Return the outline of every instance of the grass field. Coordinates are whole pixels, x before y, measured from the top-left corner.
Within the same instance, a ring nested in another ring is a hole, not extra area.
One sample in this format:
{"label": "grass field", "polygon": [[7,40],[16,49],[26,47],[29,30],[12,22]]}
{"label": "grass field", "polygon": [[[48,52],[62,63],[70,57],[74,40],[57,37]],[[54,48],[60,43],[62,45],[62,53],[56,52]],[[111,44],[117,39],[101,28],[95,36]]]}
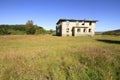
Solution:
{"label": "grass field", "polygon": [[46,35],[11,35],[7,36],[0,36],[0,80],[120,80],[120,36],[105,36],[100,35],[92,37],[87,36],[75,37],[61,37]]}

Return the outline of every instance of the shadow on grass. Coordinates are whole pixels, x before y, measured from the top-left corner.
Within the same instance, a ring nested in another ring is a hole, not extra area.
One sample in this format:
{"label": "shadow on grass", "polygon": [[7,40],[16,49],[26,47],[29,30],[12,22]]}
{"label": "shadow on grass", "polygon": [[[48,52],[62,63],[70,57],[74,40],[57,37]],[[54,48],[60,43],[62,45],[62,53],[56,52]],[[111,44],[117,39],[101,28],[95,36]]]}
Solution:
{"label": "shadow on grass", "polygon": [[115,44],[120,44],[120,41],[114,40],[109,40],[101,39],[97,39],[97,41],[108,43]]}

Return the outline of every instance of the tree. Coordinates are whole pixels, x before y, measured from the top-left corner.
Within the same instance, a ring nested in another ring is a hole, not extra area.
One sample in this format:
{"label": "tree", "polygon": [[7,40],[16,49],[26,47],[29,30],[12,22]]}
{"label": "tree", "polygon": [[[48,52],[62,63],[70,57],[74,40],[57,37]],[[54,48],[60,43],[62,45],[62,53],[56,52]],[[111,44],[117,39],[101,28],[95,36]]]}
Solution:
{"label": "tree", "polygon": [[7,29],[6,25],[0,25],[0,35],[6,35],[11,33],[8,31],[9,26]]}
{"label": "tree", "polygon": [[35,34],[46,34],[48,32],[42,27],[36,26],[36,30]]}
{"label": "tree", "polygon": [[34,24],[33,26],[33,21],[32,20],[28,20],[28,22],[26,24],[26,33],[29,34],[35,34],[36,30]]}
{"label": "tree", "polygon": [[49,32],[49,34],[54,34],[54,30],[52,29],[50,29]]}

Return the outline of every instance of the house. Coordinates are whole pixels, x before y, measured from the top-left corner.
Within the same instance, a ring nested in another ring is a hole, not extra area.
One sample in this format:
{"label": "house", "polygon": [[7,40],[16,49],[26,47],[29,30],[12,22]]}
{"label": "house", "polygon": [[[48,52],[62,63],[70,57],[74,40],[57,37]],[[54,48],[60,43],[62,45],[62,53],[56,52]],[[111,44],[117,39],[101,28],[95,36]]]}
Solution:
{"label": "house", "polygon": [[93,36],[95,33],[95,27],[97,20],[84,20],[86,19],[82,20],[70,19],[59,19],[59,20],[56,24],[56,35],[59,36],[84,36],[88,35]]}

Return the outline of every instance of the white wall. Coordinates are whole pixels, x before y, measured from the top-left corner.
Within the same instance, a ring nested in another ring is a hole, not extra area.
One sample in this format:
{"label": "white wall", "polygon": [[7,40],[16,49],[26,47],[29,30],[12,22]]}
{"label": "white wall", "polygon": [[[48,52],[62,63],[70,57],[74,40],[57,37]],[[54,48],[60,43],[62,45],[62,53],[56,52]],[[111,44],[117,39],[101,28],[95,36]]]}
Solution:
{"label": "white wall", "polygon": [[[82,22],[79,22],[79,25],[78,26],[76,25],[76,22],[69,22],[69,25],[67,25],[66,21],[61,23],[62,26],[62,36],[67,36],[68,35],[68,36],[72,36],[72,29],[73,29],[73,27],[76,27],[75,29],[75,33],[76,35],[75,36],[81,36],[81,35],[91,35],[92,37],[95,34],[95,22],[92,22],[92,25],[89,25],[89,22],[85,22],[85,24],[84,25],[82,25]],[[80,32],[77,32],[77,27],[79,27],[81,29]],[[84,28],[86,28],[86,32],[83,32]],[[67,28],[69,28],[69,32],[67,32]],[[91,29],[91,32],[89,32],[89,29]],[[86,27],[87,27],[87,28]]]}

